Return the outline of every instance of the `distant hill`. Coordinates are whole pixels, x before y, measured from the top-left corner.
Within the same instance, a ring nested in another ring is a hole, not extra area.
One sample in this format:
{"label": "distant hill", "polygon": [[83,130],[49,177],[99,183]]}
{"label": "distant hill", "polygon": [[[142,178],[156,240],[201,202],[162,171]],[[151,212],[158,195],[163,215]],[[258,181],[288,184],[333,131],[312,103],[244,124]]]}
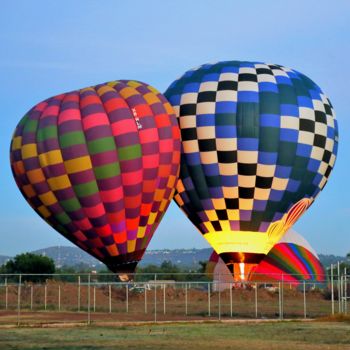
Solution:
{"label": "distant hill", "polygon": [[99,269],[105,267],[105,265],[82,250],[78,248],[74,247],[66,246],[56,246],[52,247],[36,250],[31,253],[42,255],[49,257],[54,260],[57,267],[67,266],[86,265],[93,268]]}
{"label": "distant hill", "polygon": [[342,262],[347,260],[346,257],[333,255],[319,254],[318,255],[318,256],[322,264],[327,267],[330,267],[331,264],[337,264],[338,260],[340,262]]}
{"label": "distant hill", "polygon": [[199,263],[201,261],[207,261],[211,255],[212,249],[210,248],[203,249],[187,249],[165,250],[150,250],[146,252],[140,264],[140,266],[150,265],[148,264],[161,265],[165,261],[170,261],[174,264],[178,266],[191,269],[192,268],[197,268],[200,266]]}
{"label": "distant hill", "polygon": [[[144,266],[152,264],[160,266],[165,261],[170,261],[174,264],[182,268],[191,269],[196,269],[200,267],[199,262],[208,260],[212,250],[209,247],[204,249],[180,249],[170,250],[166,249],[162,250],[152,250],[146,251],[142,261],[140,262],[140,266]],[[33,251],[32,253],[48,256],[54,260],[57,267],[83,265],[88,266],[97,270],[104,269],[105,265],[80,249],[75,247],[65,246],[56,246]],[[340,261],[345,261],[346,257],[331,255],[319,254],[319,257],[322,264],[327,267]],[[7,256],[0,256],[0,266],[12,257]]]}
{"label": "distant hill", "polygon": [[[211,248],[205,249],[187,249],[165,250],[150,250],[146,252],[139,266],[144,266],[152,264],[156,265],[160,265],[167,260],[181,267],[190,269],[199,267],[199,261],[207,261],[211,253]],[[56,247],[51,247],[34,251],[33,253],[47,256],[53,259],[58,267],[65,266],[87,265],[96,269],[100,269],[105,268],[105,265],[80,249],[74,247],[54,246]]]}

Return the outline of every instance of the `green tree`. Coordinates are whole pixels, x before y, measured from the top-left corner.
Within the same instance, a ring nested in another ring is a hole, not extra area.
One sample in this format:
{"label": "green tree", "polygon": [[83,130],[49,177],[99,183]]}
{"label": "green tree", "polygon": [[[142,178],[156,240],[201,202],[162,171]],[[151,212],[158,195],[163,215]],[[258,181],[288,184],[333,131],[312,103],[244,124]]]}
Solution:
{"label": "green tree", "polygon": [[199,261],[199,265],[200,265],[199,269],[196,271],[199,273],[205,274],[208,261]]}
{"label": "green tree", "polygon": [[[36,282],[45,280],[49,278],[51,274],[55,273],[55,266],[54,262],[51,258],[44,256],[31,253],[24,253],[16,256],[0,268],[0,273],[9,274],[26,274],[22,276],[22,281],[31,281]],[[29,274],[43,274],[45,275],[38,276]]]}

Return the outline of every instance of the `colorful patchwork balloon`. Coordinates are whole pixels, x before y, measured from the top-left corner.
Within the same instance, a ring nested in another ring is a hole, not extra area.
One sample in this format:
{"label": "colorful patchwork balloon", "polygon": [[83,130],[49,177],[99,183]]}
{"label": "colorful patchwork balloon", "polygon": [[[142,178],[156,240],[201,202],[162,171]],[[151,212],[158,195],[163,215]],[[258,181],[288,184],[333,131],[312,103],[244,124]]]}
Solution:
{"label": "colorful patchwork balloon", "polygon": [[181,131],[182,143],[181,171],[175,201],[230,268],[234,271],[234,264],[244,263],[257,264],[309,206],[325,185],[335,163],[338,140],[338,129],[332,105],[329,100],[315,83],[299,72],[277,65],[253,62],[228,61],[212,64],[206,64],[189,71],[172,83],[165,93],[177,114]]}
{"label": "colorful patchwork balloon", "polygon": [[25,115],[16,128],[11,144],[11,166],[17,184],[23,195],[37,213],[62,235],[107,265],[112,271],[120,273],[132,273],[142,256],[173,196],[178,175],[180,160],[180,133],[174,111],[164,96],[151,86],[140,82],[120,80],[62,94],[48,99],[38,104]]}

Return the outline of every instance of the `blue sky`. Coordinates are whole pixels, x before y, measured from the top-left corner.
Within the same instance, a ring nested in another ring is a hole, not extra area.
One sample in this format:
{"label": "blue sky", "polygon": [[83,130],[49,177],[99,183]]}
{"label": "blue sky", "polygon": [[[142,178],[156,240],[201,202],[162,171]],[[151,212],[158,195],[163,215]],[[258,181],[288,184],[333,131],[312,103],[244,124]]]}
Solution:
{"label": "blue sky", "polygon": [[[159,0],[137,1],[33,1],[2,2],[0,16],[0,97],[1,105],[0,128],[0,183],[1,189],[0,212],[0,254],[11,255],[52,245],[69,245],[69,243],[38,217],[21,196],[13,180],[9,164],[9,143],[16,124],[29,108],[43,99],[62,92],[116,79],[136,79],[147,82],[162,91],[176,78],[186,70],[207,62],[231,59],[261,61],[281,64],[299,70],[315,81],[331,99],[338,118],[340,130],[340,142],[337,162],[329,182],[314,204],[295,226],[296,230],[307,238],[318,253],[345,254],[350,251],[350,212],[349,193],[350,148],[349,89],[350,75],[348,67],[350,54],[350,2],[346,0],[333,2],[318,0],[269,1],[163,1]],[[207,243],[173,203],[150,244],[150,249],[206,247]]]}

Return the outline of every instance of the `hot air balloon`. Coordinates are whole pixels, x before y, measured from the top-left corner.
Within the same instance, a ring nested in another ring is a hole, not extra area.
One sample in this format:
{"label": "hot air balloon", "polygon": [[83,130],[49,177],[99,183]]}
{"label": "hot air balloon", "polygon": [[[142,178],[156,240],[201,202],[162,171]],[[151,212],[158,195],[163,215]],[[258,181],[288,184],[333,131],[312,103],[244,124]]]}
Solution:
{"label": "hot air balloon", "polygon": [[242,272],[248,267],[242,264],[251,264],[250,268],[261,261],[269,251],[312,203],[326,183],[335,163],[338,140],[338,128],[331,102],[314,82],[300,72],[278,65],[253,62],[226,61],[213,64],[206,64],[188,71],[170,85],[165,94],[177,114],[182,136],[182,149],[180,179],[177,184],[175,198],[176,202],[233,272],[239,263]]}
{"label": "hot air balloon", "polygon": [[107,265],[107,267],[124,278],[134,271],[174,194],[180,163],[180,133],[174,112],[168,101],[152,86],[136,81],[120,80],[57,95],[38,104],[29,111],[18,124],[12,140],[10,157],[13,174],[17,184],[24,197],[39,215],[66,238]]}
{"label": "hot air balloon", "polygon": [[220,281],[220,284],[215,287],[222,290],[232,287],[232,283],[245,279],[249,281],[264,282],[282,281],[287,282],[294,286],[298,286],[303,280],[325,286],[327,281],[327,274],[317,254],[307,241],[306,239],[292,229],[290,229],[274,247],[269,252],[262,261],[251,269],[250,273],[245,276],[245,278],[239,276],[240,271],[236,271],[235,275],[232,275],[226,265],[218,255],[213,251],[207,264],[206,270],[206,274],[215,281]]}

